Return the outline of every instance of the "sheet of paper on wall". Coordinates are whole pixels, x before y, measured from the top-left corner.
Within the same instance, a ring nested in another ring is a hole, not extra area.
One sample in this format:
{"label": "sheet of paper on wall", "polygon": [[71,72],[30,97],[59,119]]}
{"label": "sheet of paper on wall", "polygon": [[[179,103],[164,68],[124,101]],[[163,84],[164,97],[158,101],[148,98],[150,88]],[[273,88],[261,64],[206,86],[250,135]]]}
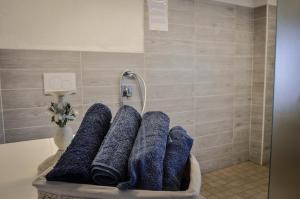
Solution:
{"label": "sheet of paper on wall", "polygon": [[149,29],[152,30],[164,31],[168,31],[168,0],[147,0],[149,17]]}

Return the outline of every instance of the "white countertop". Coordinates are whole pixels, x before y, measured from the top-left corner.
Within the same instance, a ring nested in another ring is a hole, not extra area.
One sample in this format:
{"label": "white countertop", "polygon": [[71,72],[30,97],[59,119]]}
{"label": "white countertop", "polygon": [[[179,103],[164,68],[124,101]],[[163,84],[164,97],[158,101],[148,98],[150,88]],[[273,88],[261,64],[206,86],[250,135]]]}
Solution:
{"label": "white countertop", "polygon": [[[29,141],[7,144],[0,145],[0,199],[37,199],[37,193],[36,189],[32,185],[32,181],[36,178],[38,165],[44,160],[51,155],[55,153],[57,149],[52,139],[43,139],[39,140]],[[204,199],[204,197],[200,196],[200,199]]]}
{"label": "white countertop", "polygon": [[56,152],[56,148],[54,144],[52,139],[43,139],[39,140],[29,141],[7,144],[0,145],[0,198],[7,199],[37,199],[37,194],[35,188],[31,185],[33,180],[37,174],[37,168],[40,163],[45,159]]}

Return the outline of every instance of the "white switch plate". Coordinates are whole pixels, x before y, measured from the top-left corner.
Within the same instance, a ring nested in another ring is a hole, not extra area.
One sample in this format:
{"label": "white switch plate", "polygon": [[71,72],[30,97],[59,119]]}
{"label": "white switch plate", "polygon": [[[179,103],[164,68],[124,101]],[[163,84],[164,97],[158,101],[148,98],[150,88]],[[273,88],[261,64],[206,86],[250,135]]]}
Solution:
{"label": "white switch plate", "polygon": [[44,73],[44,93],[47,94],[61,94],[72,93],[76,93],[76,74],[74,73]]}

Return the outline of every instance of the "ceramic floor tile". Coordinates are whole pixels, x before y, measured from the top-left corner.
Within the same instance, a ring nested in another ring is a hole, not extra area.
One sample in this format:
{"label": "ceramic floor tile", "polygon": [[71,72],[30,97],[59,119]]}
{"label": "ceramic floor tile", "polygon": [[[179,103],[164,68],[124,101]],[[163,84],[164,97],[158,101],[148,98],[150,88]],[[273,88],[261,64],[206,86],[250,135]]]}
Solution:
{"label": "ceramic floor tile", "polygon": [[203,180],[202,193],[207,199],[267,199],[268,193],[269,168],[260,166],[255,164],[251,162],[246,162],[234,166],[218,170],[208,173],[203,176]]}

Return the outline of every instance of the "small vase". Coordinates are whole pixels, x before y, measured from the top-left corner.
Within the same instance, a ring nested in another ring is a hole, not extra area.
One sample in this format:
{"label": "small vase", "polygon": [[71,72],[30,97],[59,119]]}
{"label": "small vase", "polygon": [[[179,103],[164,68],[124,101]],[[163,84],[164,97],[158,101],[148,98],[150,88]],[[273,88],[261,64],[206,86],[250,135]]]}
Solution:
{"label": "small vase", "polygon": [[54,137],[54,141],[57,146],[59,150],[63,151],[68,147],[71,142],[73,138],[73,132],[71,127],[67,126],[63,127],[57,127],[56,133]]}
{"label": "small vase", "polygon": [[67,126],[62,128],[58,127],[56,129],[56,133],[54,137],[54,141],[58,148],[58,151],[53,155],[49,157],[41,163],[38,167],[38,175],[42,173],[48,169],[50,167],[54,166],[66,149],[71,142],[73,138],[73,132],[71,127]]}

